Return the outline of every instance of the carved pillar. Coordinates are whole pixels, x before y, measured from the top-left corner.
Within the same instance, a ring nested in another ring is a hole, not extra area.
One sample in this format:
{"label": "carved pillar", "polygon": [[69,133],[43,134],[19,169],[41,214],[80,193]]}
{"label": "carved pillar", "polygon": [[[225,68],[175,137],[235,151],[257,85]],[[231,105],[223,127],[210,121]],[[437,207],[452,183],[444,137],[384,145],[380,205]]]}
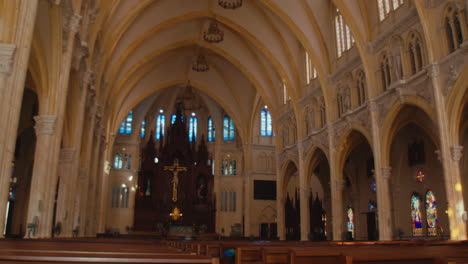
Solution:
{"label": "carved pillar", "polygon": [[33,118],[36,122],[35,128],[36,132],[36,148],[34,160],[33,172],[31,182],[30,195],[27,220],[28,225],[31,223],[37,223],[37,233],[30,233],[29,236],[36,238],[43,238],[51,236],[51,231],[52,213],[48,211],[53,209],[53,200],[49,198],[48,192],[51,182],[50,175],[55,173],[56,167],[53,163],[53,149],[52,149],[55,137],[56,116],[37,116]]}
{"label": "carved pillar", "polygon": [[76,150],[69,148],[67,149],[62,149],[60,153],[59,166],[59,175],[60,179],[59,184],[59,189],[57,201],[56,226],[59,222],[61,226],[61,230],[60,234],[56,234],[56,236],[61,237],[71,237],[72,233],[73,215],[73,197],[69,194],[74,194],[74,188],[72,176],[73,167],[73,163],[76,158]]}
{"label": "carved pillar", "polygon": [[[17,135],[17,131],[20,114],[28,62],[30,55],[30,51],[38,4],[38,0],[19,0],[15,1],[8,1],[1,7],[12,16],[18,19],[14,21],[7,19],[2,19],[4,29],[8,29],[9,34],[4,30],[3,41],[11,43],[0,43],[0,126],[2,129],[2,135],[0,138],[0,197],[7,197],[11,172],[11,168]],[[0,201],[0,212],[6,212],[7,199]],[[5,227],[5,219],[4,214],[0,219],[0,225],[1,231]],[[3,232],[0,232],[0,237],[3,237]]]}
{"label": "carved pillar", "polygon": [[285,216],[285,197],[283,188],[284,182],[283,183],[284,177],[284,175],[282,175],[281,167],[281,163],[282,161],[280,157],[278,150],[276,154],[277,155],[276,160],[277,160],[276,164],[277,184],[277,227],[278,235],[280,240],[284,240],[286,239]]}
{"label": "carved pillar", "polygon": [[96,209],[98,202],[98,195],[97,197],[99,176],[98,171],[99,157],[101,134],[101,128],[99,127],[100,119],[99,114],[96,118],[96,127],[94,132],[92,149],[90,167],[89,173],[88,194],[88,199],[86,209],[91,214],[87,214],[85,222],[85,236],[95,236],[95,221],[97,217]]}
{"label": "carved pillar", "polygon": [[[440,66],[437,64],[432,64],[428,66],[428,74],[432,79],[433,92],[434,96],[434,101],[437,119],[437,124],[440,137],[440,150],[442,161],[444,175],[445,187],[448,205],[448,213],[450,232],[450,238],[453,240],[463,240],[467,239],[466,228],[466,223],[464,219],[465,207],[462,193],[462,189],[456,186],[461,186],[461,181],[460,172],[457,160],[452,159],[452,152],[450,145],[449,128],[444,95],[443,94],[444,83],[440,75]],[[461,151],[454,148],[455,158]]]}
{"label": "carved pillar", "polygon": [[[6,129],[8,134],[8,127],[7,120],[12,117],[10,108],[13,106],[3,98],[6,92],[6,82],[12,70],[13,58],[16,46],[12,44],[0,44],[0,89],[2,96],[0,99],[1,104],[0,111],[0,123],[1,127]],[[12,148],[8,143],[4,134],[0,139],[0,187],[0,197],[8,197],[10,177],[11,177],[11,167],[14,150],[14,144]],[[5,199],[0,202],[0,212],[6,212],[7,201]],[[2,231],[5,224],[5,218],[0,216],[0,227]],[[17,110],[18,114],[22,105],[17,105],[13,107]],[[13,134],[16,136],[16,129]],[[11,140],[14,136],[10,135]],[[15,119],[19,119],[18,115]],[[1,236],[3,236],[3,232],[1,232]],[[11,141],[15,143],[15,140]]]}
{"label": "carved pillar", "polygon": [[393,231],[391,203],[389,184],[389,180],[391,175],[391,168],[383,168],[382,159],[382,149],[380,137],[379,113],[377,105],[374,101],[369,101],[368,111],[370,112],[370,116],[372,139],[372,143],[374,159],[374,171],[376,180],[377,190],[376,194],[377,198],[377,204],[378,208],[377,212],[379,221],[378,220],[379,240],[385,241],[392,240]]}
{"label": "carved pillar", "polygon": [[307,184],[306,164],[305,157],[306,150],[304,150],[304,145],[302,141],[297,143],[299,154],[299,166],[298,170],[299,176],[300,201],[300,217],[301,239],[303,241],[307,241],[309,236],[310,230],[310,218],[309,197],[310,193],[309,188]]}
{"label": "carved pillar", "polygon": [[331,215],[332,229],[332,239],[336,241],[337,240],[342,240],[343,236],[344,228],[345,224],[343,212],[344,208],[343,203],[343,195],[344,183],[342,173],[342,169],[339,169],[336,157],[338,155],[335,143],[336,138],[334,136],[335,134],[331,125],[328,127],[329,147],[329,161],[330,167],[331,199],[332,211]]}

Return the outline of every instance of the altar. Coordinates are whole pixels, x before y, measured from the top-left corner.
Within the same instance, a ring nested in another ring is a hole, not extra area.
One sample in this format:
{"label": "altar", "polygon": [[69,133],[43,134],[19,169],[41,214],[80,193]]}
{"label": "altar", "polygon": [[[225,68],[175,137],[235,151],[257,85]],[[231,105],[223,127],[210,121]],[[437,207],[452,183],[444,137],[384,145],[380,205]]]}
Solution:
{"label": "altar", "polygon": [[138,177],[138,190],[135,197],[135,208],[134,227],[136,231],[157,232],[164,226],[164,233],[169,235],[186,236],[214,232],[216,207],[214,192],[214,177],[212,173],[210,156],[203,135],[198,142],[189,142],[186,123],[182,103],[178,103],[176,107],[176,118],[167,131],[167,135],[159,141],[159,148],[152,135],[141,153],[142,162]]}

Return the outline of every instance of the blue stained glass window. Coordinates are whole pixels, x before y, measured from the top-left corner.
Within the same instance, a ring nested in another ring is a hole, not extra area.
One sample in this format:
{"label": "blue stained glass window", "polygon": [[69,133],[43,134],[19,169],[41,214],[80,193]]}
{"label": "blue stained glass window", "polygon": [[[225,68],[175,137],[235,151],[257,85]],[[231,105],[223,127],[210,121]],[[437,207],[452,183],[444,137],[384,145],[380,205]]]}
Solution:
{"label": "blue stained glass window", "polygon": [[261,136],[272,136],[272,122],[270,112],[266,109],[262,109],[261,112],[260,117],[261,115]]}
{"label": "blue stained glass window", "polygon": [[128,114],[127,116],[121,124],[120,128],[119,129],[119,134],[131,134],[132,132],[133,113],[133,110],[131,110]]}
{"label": "blue stained glass window", "polygon": [[226,141],[234,141],[235,137],[235,129],[233,120],[227,115],[225,115],[223,121],[223,140]]}
{"label": "blue stained glass window", "polygon": [[374,179],[371,184],[371,190],[374,192],[376,192],[377,188],[376,184],[376,180]]}
{"label": "blue stained glass window", "polygon": [[171,117],[171,124],[174,124],[176,120],[176,114],[173,114]]}
{"label": "blue stained glass window", "polygon": [[143,120],[141,124],[141,126],[140,137],[143,138],[145,137],[146,127],[146,120]]}
{"label": "blue stained glass window", "polygon": [[116,154],[114,160],[114,169],[122,169],[123,167],[123,155],[121,154]]}
{"label": "blue stained glass window", "polygon": [[209,117],[208,120],[208,142],[216,141],[215,140],[216,136],[215,129],[213,123],[212,117]]}
{"label": "blue stained glass window", "polygon": [[162,139],[162,138],[164,135],[165,116],[165,115],[159,114],[156,121],[156,129],[155,138],[158,140]]}
{"label": "blue stained glass window", "polygon": [[189,138],[189,142],[195,142],[197,139],[197,118],[195,117],[190,117],[189,122],[189,132],[188,134]]}

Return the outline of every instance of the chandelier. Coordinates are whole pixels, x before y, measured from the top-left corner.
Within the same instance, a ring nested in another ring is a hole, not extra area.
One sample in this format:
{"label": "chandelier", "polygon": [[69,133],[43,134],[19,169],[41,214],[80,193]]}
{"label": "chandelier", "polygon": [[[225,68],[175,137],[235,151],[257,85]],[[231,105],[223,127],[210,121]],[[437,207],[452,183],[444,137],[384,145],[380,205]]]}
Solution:
{"label": "chandelier", "polygon": [[238,8],[242,6],[242,0],[218,0],[218,5],[226,9],[234,9]]}
{"label": "chandelier", "polygon": [[209,67],[206,60],[204,55],[199,55],[197,58],[197,59],[192,66],[192,70],[199,72],[205,72],[209,70]]}
{"label": "chandelier", "polygon": [[224,33],[223,31],[219,29],[218,25],[219,24],[214,21],[211,21],[207,32],[206,30],[203,35],[203,37],[206,42],[213,43],[218,43],[224,40]]}

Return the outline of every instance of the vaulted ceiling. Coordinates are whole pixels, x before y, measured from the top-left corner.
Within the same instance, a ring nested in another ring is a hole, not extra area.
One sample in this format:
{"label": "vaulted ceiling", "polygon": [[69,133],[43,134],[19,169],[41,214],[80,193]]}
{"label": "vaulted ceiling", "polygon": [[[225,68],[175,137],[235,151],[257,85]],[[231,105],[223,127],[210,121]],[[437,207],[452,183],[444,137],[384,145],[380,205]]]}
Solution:
{"label": "vaulted ceiling", "polygon": [[[320,82],[324,82],[332,70],[335,57],[333,19],[335,8],[339,8],[349,23],[358,45],[370,38],[366,7],[363,0],[350,1],[338,0],[244,0],[242,7],[232,10],[220,7],[217,0],[102,0],[93,8],[98,8],[99,14],[90,31],[91,61],[99,61],[97,76],[98,97],[105,103],[113,127],[116,128],[129,110],[160,89],[189,83],[213,99],[228,112],[241,129],[250,127],[255,109],[264,104],[269,105],[274,117],[282,110],[283,81],[294,105],[297,99],[307,95],[303,82],[304,66],[303,49],[310,54],[319,74]],[[209,43],[203,40],[203,32],[207,31],[210,21],[217,21],[224,34],[224,41],[217,43]],[[192,71],[192,64],[199,54],[205,54],[210,70],[206,72]],[[246,129],[240,134],[248,137],[250,132]],[[324,97],[328,96],[327,91],[323,91]]]}

